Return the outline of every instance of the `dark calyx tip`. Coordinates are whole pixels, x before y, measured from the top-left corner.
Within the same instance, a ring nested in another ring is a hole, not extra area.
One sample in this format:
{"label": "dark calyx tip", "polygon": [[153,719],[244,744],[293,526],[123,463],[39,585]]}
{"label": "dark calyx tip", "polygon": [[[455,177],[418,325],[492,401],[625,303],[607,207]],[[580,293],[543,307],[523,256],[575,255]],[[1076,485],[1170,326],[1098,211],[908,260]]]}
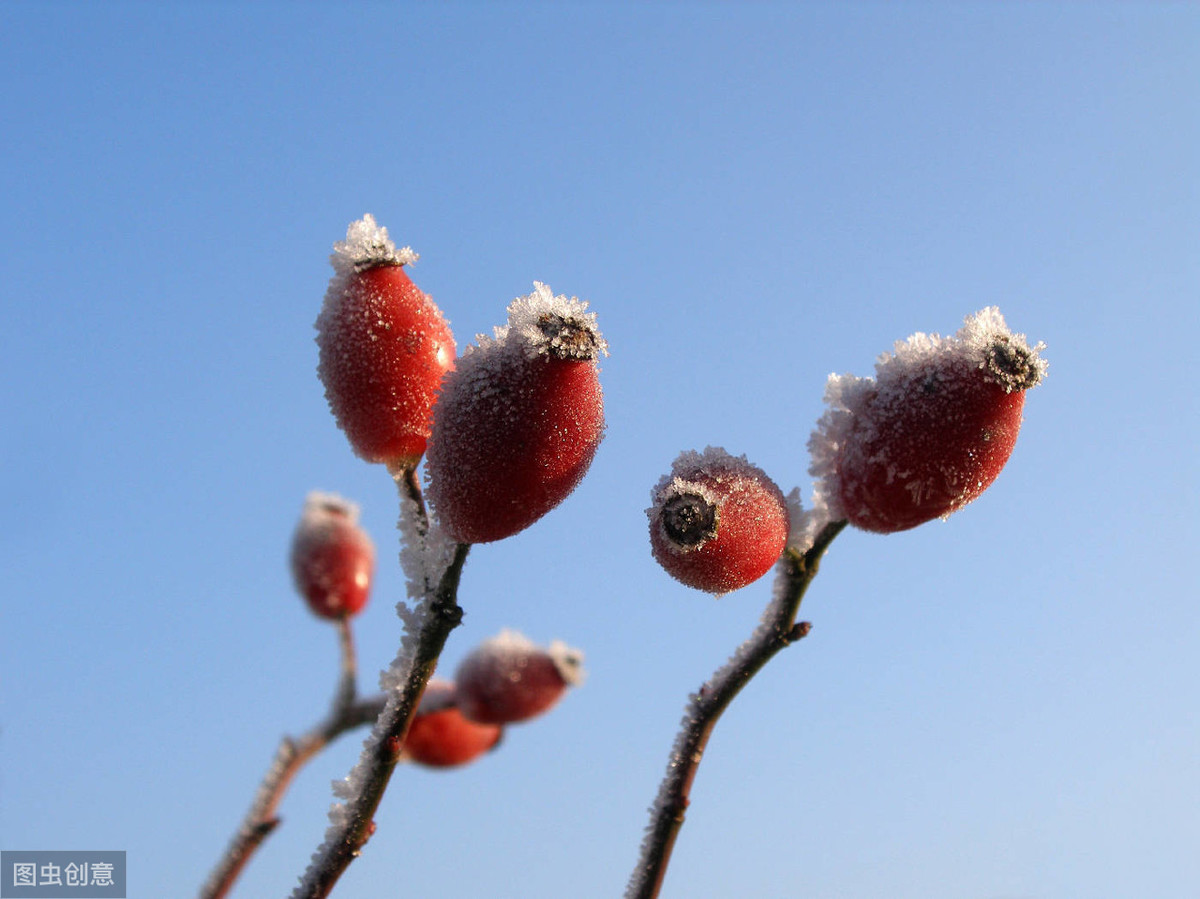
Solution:
{"label": "dark calyx tip", "polygon": [[537,326],[544,339],[543,349],[548,354],[561,360],[580,361],[591,361],[598,358],[602,349],[602,341],[594,326],[584,318],[547,313],[538,317]]}
{"label": "dark calyx tip", "polygon": [[673,495],[662,505],[661,520],[663,529],[668,538],[679,547],[685,549],[693,549],[717,537],[718,517],[717,506],[699,494],[686,492]]}
{"label": "dark calyx tip", "polygon": [[995,381],[1009,393],[1028,389],[1038,384],[1043,376],[1045,366],[1036,349],[1009,339],[1008,335],[997,335],[985,349],[984,367],[991,379]]}

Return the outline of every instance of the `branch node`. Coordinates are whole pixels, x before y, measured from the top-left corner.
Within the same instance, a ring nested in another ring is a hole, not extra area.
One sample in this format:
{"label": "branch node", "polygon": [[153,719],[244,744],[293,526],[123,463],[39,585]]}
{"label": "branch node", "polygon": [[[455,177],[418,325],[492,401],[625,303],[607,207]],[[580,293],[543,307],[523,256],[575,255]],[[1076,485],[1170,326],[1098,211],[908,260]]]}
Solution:
{"label": "branch node", "polygon": [[812,623],[804,620],[796,624],[790,631],[787,636],[787,642],[795,642],[809,635],[812,629]]}

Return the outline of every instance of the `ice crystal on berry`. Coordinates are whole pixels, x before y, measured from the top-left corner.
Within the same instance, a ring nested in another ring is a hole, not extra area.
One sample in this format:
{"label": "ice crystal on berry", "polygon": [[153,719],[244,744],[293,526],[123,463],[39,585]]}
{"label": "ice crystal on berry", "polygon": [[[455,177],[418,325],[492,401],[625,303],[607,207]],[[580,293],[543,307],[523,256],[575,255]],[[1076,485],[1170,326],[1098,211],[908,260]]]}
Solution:
{"label": "ice crystal on berry", "polygon": [[598,330],[595,313],[587,312],[588,304],[577,297],[556,296],[546,284],[534,281],[534,290],[531,294],[514,299],[508,308],[508,324],[495,329],[495,338],[498,342],[519,341],[529,356],[550,355],[563,360],[588,361],[608,354],[607,344]]}
{"label": "ice crystal on berry", "polygon": [[571,686],[578,686],[582,684],[586,676],[583,666],[584,656],[583,651],[572,647],[560,640],[555,640],[544,650],[522,633],[513,629],[505,628],[497,635],[484,641],[479,647],[496,658],[513,659],[521,659],[530,655],[545,652],[552,660],[555,668],[565,683]]}
{"label": "ice crystal on berry", "polygon": [[387,228],[377,224],[373,216],[368,213],[360,220],[354,221],[348,226],[346,241],[335,242],[330,261],[337,274],[350,273],[379,265],[403,265],[415,263],[419,257],[410,247],[397,248],[394,242],[389,238]]}
{"label": "ice crystal on berry", "polygon": [[300,527],[305,528],[326,526],[331,520],[340,518],[351,524],[358,524],[361,511],[359,505],[336,494],[319,491],[311,491],[305,499],[301,515]]}

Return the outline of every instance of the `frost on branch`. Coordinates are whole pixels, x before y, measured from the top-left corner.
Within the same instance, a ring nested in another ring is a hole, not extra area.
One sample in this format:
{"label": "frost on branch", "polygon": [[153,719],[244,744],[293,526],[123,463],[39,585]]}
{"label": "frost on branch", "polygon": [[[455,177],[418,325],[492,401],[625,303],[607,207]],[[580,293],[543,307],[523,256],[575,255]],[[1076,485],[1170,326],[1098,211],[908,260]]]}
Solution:
{"label": "frost on branch", "polygon": [[[811,510],[804,509],[799,488],[793,488],[785,497],[790,527],[787,539],[787,548],[797,553],[803,554],[811,549],[819,532],[831,520],[827,509],[823,504],[817,505]],[[781,557],[780,564],[786,564],[786,558]]]}
{"label": "frost on branch", "polygon": [[306,899],[329,856],[342,846],[354,822],[357,809],[372,779],[378,776],[378,759],[391,722],[396,719],[397,710],[414,705],[413,678],[422,634],[431,615],[430,609],[442,580],[453,564],[456,547],[435,527],[427,527],[417,497],[401,492],[401,527],[403,546],[401,556],[413,605],[400,601],[397,605],[397,612],[404,626],[399,649],[392,663],[380,673],[379,682],[386,703],[364,743],[358,761],[346,777],[331,784],[337,800],[329,809],[329,823],[323,841],[313,854],[309,866],[292,895],[292,899]]}
{"label": "frost on branch", "polygon": [[971,315],[953,338],[917,332],[877,359],[875,378],[830,375],[826,389],[827,408],[810,440],[811,472],[817,479],[816,506],[825,506],[832,519],[845,519],[863,529],[887,533],[907,529],[934,518],[946,516],[980,495],[994,480],[1010,455],[1019,430],[1025,391],[1040,382],[1047,370],[1040,343],[1031,347],[1024,336],[1010,331],[996,306]]}

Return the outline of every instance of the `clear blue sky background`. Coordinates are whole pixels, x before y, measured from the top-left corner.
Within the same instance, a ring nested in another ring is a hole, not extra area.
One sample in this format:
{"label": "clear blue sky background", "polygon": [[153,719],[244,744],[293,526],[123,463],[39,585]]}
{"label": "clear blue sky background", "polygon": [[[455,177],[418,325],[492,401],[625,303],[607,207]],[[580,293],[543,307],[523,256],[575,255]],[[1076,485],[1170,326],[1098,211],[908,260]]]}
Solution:
{"label": "clear blue sky background", "polygon": [[[328,413],[316,375],[312,325],[329,277],[329,247],[366,211],[423,255],[412,277],[440,302],[462,345],[503,320],[506,303],[538,280],[591,301],[613,350],[603,369],[610,430],[587,481],[566,504],[519,537],[474,551],[462,583],[467,623],[451,637],[444,670],[503,626],[586,649],[591,679],[548,716],[511,731],[501,749],[461,772],[400,771],[384,801],[377,835],[339,887],[343,897],[614,897],[623,891],[685,699],[753,628],[771,590],[766,581],[717,601],[673,583],[650,559],[643,513],[651,487],[679,451],[714,444],[748,455],[787,488],[810,488],[806,444],[829,372],[870,373],[874,357],[914,330],[953,332],[967,313],[998,303],[1014,328],[1049,344],[1050,379],[1030,395],[1014,459],[986,496],[950,520],[889,538],[849,532],[836,542],[804,605],[813,636],[775,660],[722,720],[702,768],[664,896],[691,899],[1136,899],[1200,895],[1200,768],[1196,342],[1200,329],[1200,7],[1171,3],[797,4],[85,4],[8,2],[0,6],[0,371],[5,387],[0,440],[0,845],[9,849],[127,849],[131,898],[192,895],[225,845],[280,738],[322,716],[334,687],[335,637],[293,594],[284,559],[305,492],[331,489],[359,501],[383,558],[372,604],[358,626],[365,687],[398,646],[395,498],[387,474],[354,458]],[[355,733],[303,772],[282,807],[284,822],[246,873],[236,896],[286,896],[324,830],[331,789],[359,754]]]}

